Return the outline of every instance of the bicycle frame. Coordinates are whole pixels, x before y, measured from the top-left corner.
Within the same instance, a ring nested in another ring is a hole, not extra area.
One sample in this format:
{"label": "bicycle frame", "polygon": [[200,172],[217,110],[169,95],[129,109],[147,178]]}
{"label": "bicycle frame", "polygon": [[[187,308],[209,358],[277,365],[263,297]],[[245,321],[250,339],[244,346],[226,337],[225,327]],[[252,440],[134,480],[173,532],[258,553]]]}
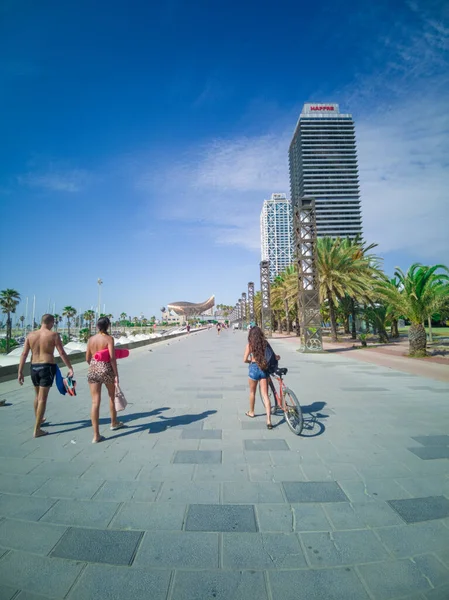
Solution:
{"label": "bicycle frame", "polygon": [[[268,377],[268,383],[270,388],[273,393],[276,403],[277,407],[278,407],[285,412],[284,396],[283,392],[286,387],[282,377],[274,374]],[[275,385],[273,381],[273,377],[277,380],[279,387],[279,394],[277,393]]]}

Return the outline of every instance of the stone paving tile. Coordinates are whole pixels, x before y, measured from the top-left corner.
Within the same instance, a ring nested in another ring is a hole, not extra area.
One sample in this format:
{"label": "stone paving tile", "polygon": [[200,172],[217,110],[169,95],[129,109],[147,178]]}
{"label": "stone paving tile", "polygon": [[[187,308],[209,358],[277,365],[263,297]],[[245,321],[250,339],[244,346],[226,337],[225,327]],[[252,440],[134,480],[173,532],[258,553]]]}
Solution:
{"label": "stone paving tile", "polygon": [[191,532],[147,532],[143,539],[134,562],[134,566],[149,568],[194,568],[213,569],[219,567],[219,533]]}
{"label": "stone paving tile", "polygon": [[191,505],[188,510],[185,528],[188,531],[230,532],[257,532],[257,527],[254,510],[254,506],[250,505]]}
{"label": "stone paving tile", "polygon": [[144,467],[139,474],[138,479],[140,481],[159,481],[163,482],[172,481],[191,481],[195,470],[195,465],[191,464],[175,464],[171,465],[156,465],[149,467]]}
{"label": "stone paving tile", "polygon": [[224,533],[223,538],[223,568],[228,569],[266,569],[289,568],[302,568],[307,566],[298,538],[295,534],[281,533],[266,533],[262,534],[246,533]]}
{"label": "stone paving tile", "polygon": [[[243,461],[244,462],[250,465],[271,465],[272,463],[271,457],[271,453],[267,451],[246,451],[242,452]],[[226,452],[225,450],[223,453],[223,462],[225,462]]]}
{"label": "stone paving tile", "polygon": [[449,435],[430,435],[426,436],[417,436],[411,438],[421,444],[425,446],[449,446]]}
{"label": "stone paving tile", "polygon": [[382,527],[398,525],[402,525],[403,521],[393,509],[385,502],[359,503],[350,504],[344,503],[329,503],[323,506],[324,509],[334,528],[338,530],[353,529],[362,529],[368,527]]}
{"label": "stone paving tile", "polygon": [[381,540],[397,558],[408,557],[420,554],[433,552],[437,554],[444,553],[449,557],[449,529],[445,527],[438,521],[428,521],[430,522],[419,523],[406,526],[382,528],[375,530]]}
{"label": "stone paving tile", "polygon": [[16,597],[17,592],[17,588],[15,588],[7,586],[0,584],[0,596],[1,600],[11,600],[15,597]]}
{"label": "stone paving tile", "polygon": [[188,430],[187,429],[182,432],[182,439],[215,439],[222,440],[222,430],[218,429]]}
{"label": "stone paving tile", "polygon": [[173,504],[169,503],[165,504],[140,502],[125,502],[110,524],[110,528],[115,529],[132,529],[154,531],[162,530],[173,531],[181,530],[183,525],[186,508],[186,504]]}
{"label": "stone paving tile", "polygon": [[49,478],[44,476],[25,475],[3,474],[0,478],[0,493],[17,494],[31,494],[41,487]]}
{"label": "stone paving tile", "polygon": [[354,530],[352,531],[320,532],[301,533],[300,534],[308,555],[308,558],[312,566],[327,566],[348,565],[364,563],[382,560],[387,560],[389,555],[372,531],[366,530]]}
{"label": "stone paving tile", "polygon": [[66,530],[65,526],[52,525],[39,522],[21,521],[7,519],[0,522],[0,546],[17,550],[21,550],[38,554],[47,555],[59,540]]}
{"label": "stone paving tile", "polygon": [[69,600],[92,600],[96,598],[106,598],[110,600],[123,600],[127,599],[138,600],[166,600],[171,574],[169,570],[152,570],[104,565],[88,565],[68,596]]}
{"label": "stone paving tile", "polygon": [[100,480],[94,481],[87,481],[77,478],[62,478],[50,479],[41,487],[35,492],[34,496],[38,497],[55,498],[91,499],[105,481]]}
{"label": "stone paving tile", "polygon": [[284,451],[289,450],[289,447],[284,439],[274,439],[270,440],[258,439],[250,440],[246,439],[248,440],[244,440],[244,447],[246,451]]}
{"label": "stone paving tile", "polygon": [[425,600],[447,600],[449,597],[449,583],[429,591],[426,593],[424,595]]}
{"label": "stone paving tile", "polygon": [[197,465],[194,477],[194,481],[234,481],[247,480],[249,479],[248,466],[244,464],[236,465],[222,464],[224,465]]}
{"label": "stone paving tile", "polygon": [[196,482],[180,483],[172,482],[164,483],[157,500],[160,502],[196,504],[206,504],[219,503],[220,499],[220,485],[216,482]]}
{"label": "stone paving tile", "polygon": [[129,462],[123,463],[115,463],[109,460],[109,463],[95,463],[85,471],[81,478],[83,480],[102,480],[107,479],[131,481],[135,481],[144,465],[137,463],[130,464]]}
{"label": "stone paving tile", "polygon": [[424,447],[408,448],[408,450],[416,455],[423,460],[429,460],[445,458],[445,459],[449,458],[449,446],[422,446]]}
{"label": "stone paving tile", "polygon": [[361,503],[382,500],[411,498],[411,494],[401,487],[399,483],[391,479],[379,479],[364,482],[348,481],[343,481],[340,483],[341,487],[352,503],[353,502]]}
{"label": "stone paving tile", "polygon": [[88,562],[105,563],[119,565],[129,565],[133,562],[134,555],[143,533],[138,531],[120,531],[74,528],[70,528],[65,534],[53,550],[52,555],[57,557]]}
{"label": "stone paving tile", "polygon": [[238,570],[236,571],[180,571],[176,572],[171,600],[247,600],[254,597],[260,600],[268,600],[263,572]]}
{"label": "stone paving tile", "polygon": [[15,600],[48,600],[48,596],[43,595],[39,594],[35,594],[30,592],[25,591],[21,591],[14,599]]}
{"label": "stone paving tile", "polygon": [[375,600],[390,600],[393,598],[405,597],[418,591],[426,591],[431,587],[428,580],[424,577],[417,564],[409,560],[397,560],[395,561],[359,566],[358,570],[371,592]]}
{"label": "stone paving tile", "polygon": [[313,502],[344,502],[350,501],[336,482],[283,482],[283,486],[288,502],[293,503],[304,502],[308,503]]}
{"label": "stone paving tile", "polygon": [[175,454],[174,463],[183,464],[221,464],[222,460],[222,451],[200,451],[178,450]]}
{"label": "stone paving tile", "polygon": [[285,500],[282,493],[281,484],[270,482],[251,482],[241,481],[237,482],[223,482],[223,503],[271,503],[284,502]]}
{"label": "stone paving tile", "polygon": [[8,494],[0,495],[0,515],[8,517],[13,517],[18,519],[22,519],[30,521],[37,521],[55,504],[56,500],[43,498]]}
{"label": "stone paving tile", "polygon": [[72,477],[76,478],[82,476],[92,464],[92,461],[79,461],[75,462],[59,461],[45,461],[36,467],[33,471],[32,475],[41,476],[45,476],[46,478],[67,477]]}
{"label": "stone paving tile", "polygon": [[390,391],[389,389],[381,387],[370,387],[367,386],[363,387],[341,387],[340,390],[346,392],[364,392],[362,393],[368,392],[366,393],[373,392],[386,392]]}
{"label": "stone paving tile", "polygon": [[449,517],[449,500],[443,496],[434,496],[432,497],[418,498],[399,500],[391,500],[387,502],[403,519],[407,523],[413,523]]}
{"label": "stone paving tile", "polygon": [[413,559],[413,563],[416,564],[425,577],[428,578],[435,587],[449,583],[449,569],[439,560],[433,554],[424,554],[426,555],[416,556]]}
{"label": "stone paving tile", "polygon": [[282,571],[284,570],[270,571],[268,575],[272,600],[370,600],[360,580],[353,569],[347,568],[345,569],[296,570]]}
{"label": "stone paving tile", "polygon": [[22,474],[26,474],[32,472],[38,465],[42,463],[42,459],[25,458],[13,457],[8,457],[8,460],[0,461],[0,473]]}
{"label": "stone paving tile", "polygon": [[[449,496],[449,478],[441,474],[425,477],[419,476],[412,478],[403,478],[398,481],[402,487],[408,491],[413,497],[420,497],[444,495]],[[448,469],[449,467],[449,461],[448,463]]]}
{"label": "stone paving tile", "polygon": [[256,505],[256,510],[260,531],[267,532],[274,532],[329,531],[331,528],[330,523],[322,507],[317,504],[299,504],[295,505],[279,504],[272,504],[262,505]]}
{"label": "stone paving tile", "polygon": [[307,479],[300,465],[299,464],[285,467],[278,466],[276,467],[257,465],[250,465],[249,469],[250,471],[250,479],[255,482],[260,481],[272,481],[280,483],[287,481],[306,481]]}
{"label": "stone paving tile", "polygon": [[58,500],[41,519],[42,521],[73,526],[80,526],[100,528],[106,528],[119,507],[119,503],[76,500]]}
{"label": "stone paving tile", "polygon": [[42,557],[27,553],[16,551],[12,551],[0,561],[0,581],[5,585],[59,599],[65,596],[83,569],[83,563],[52,558]]}

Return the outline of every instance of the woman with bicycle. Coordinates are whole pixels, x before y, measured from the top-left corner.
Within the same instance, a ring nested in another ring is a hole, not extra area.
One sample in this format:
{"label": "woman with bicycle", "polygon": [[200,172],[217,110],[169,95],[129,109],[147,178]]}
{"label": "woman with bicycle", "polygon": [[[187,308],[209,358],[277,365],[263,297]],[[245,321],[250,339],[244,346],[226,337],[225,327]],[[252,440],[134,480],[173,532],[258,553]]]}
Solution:
{"label": "woman with bicycle", "polygon": [[[250,329],[248,336],[248,342],[246,346],[244,357],[244,362],[249,364],[249,384],[250,392],[249,401],[250,407],[246,415],[251,418],[255,417],[254,409],[255,407],[255,397],[258,381],[266,410],[267,420],[267,429],[273,429],[271,421],[271,407],[268,392],[268,371],[267,348],[274,354],[264,335],[260,327],[255,326]],[[279,360],[278,355],[275,359]]]}

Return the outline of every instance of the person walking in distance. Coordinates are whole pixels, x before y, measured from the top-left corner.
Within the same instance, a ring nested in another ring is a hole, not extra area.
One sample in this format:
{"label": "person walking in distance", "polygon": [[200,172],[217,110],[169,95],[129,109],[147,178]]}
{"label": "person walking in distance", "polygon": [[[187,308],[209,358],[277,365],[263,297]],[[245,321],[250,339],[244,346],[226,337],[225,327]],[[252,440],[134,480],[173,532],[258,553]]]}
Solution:
{"label": "person walking in distance", "polygon": [[55,348],[57,349],[61,358],[68,369],[68,377],[73,377],[73,369],[69,359],[63,347],[61,339],[58,333],[52,331],[55,321],[53,315],[49,314],[44,314],[41,321],[41,328],[37,331],[30,333],[25,341],[24,347],[19,364],[18,377],[18,381],[21,386],[24,382],[23,369],[30,350],[32,355],[30,369],[31,379],[35,389],[34,409],[36,418],[34,430],[34,437],[41,437],[48,434],[41,427],[45,420],[44,416],[49,391],[53,384],[56,372],[56,367],[54,355]]}
{"label": "person walking in distance", "polygon": [[[271,407],[268,395],[268,370],[269,366],[267,356],[268,353],[274,353],[267,341],[260,327],[255,326],[250,329],[248,336],[248,342],[245,349],[244,358],[244,362],[249,364],[249,382],[250,394],[249,401],[250,407],[246,415],[251,418],[255,418],[255,396],[258,384],[259,382],[267,417],[267,428],[272,430],[271,415]],[[275,355],[275,359],[279,360],[279,356]]]}
{"label": "person walking in distance", "polygon": [[[99,414],[101,399],[101,388],[103,384],[106,386],[109,397],[109,405],[111,417],[111,424],[110,429],[114,431],[124,426],[122,422],[117,421],[117,415],[114,402],[115,394],[115,387],[119,382],[119,378],[115,354],[114,338],[107,333],[111,323],[107,317],[103,317],[98,320],[97,325],[98,333],[89,339],[86,354],[86,359],[89,365],[87,377],[92,398],[91,420],[94,433],[92,443],[97,443],[106,439],[99,433]],[[99,361],[94,358],[94,354],[106,349],[109,351],[110,361]]]}

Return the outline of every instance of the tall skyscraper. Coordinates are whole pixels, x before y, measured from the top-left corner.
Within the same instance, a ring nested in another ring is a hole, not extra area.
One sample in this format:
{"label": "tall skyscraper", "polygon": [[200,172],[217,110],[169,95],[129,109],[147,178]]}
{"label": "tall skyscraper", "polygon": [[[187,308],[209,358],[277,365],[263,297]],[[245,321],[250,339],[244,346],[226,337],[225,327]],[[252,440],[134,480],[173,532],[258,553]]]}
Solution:
{"label": "tall skyscraper", "polygon": [[275,277],[284,271],[286,267],[292,264],[294,256],[294,245],[291,201],[287,198],[286,194],[280,193],[274,193],[270,199],[264,201],[260,217],[261,231],[261,260],[269,260],[270,276],[270,280],[273,281]]}
{"label": "tall skyscraper", "polygon": [[351,114],[340,114],[338,104],[314,104],[306,103],[303,108],[297,124],[289,150],[291,197],[292,204],[301,203],[301,197],[314,198],[316,207],[317,236],[353,237],[362,232],[357,159],[354,123]]}

